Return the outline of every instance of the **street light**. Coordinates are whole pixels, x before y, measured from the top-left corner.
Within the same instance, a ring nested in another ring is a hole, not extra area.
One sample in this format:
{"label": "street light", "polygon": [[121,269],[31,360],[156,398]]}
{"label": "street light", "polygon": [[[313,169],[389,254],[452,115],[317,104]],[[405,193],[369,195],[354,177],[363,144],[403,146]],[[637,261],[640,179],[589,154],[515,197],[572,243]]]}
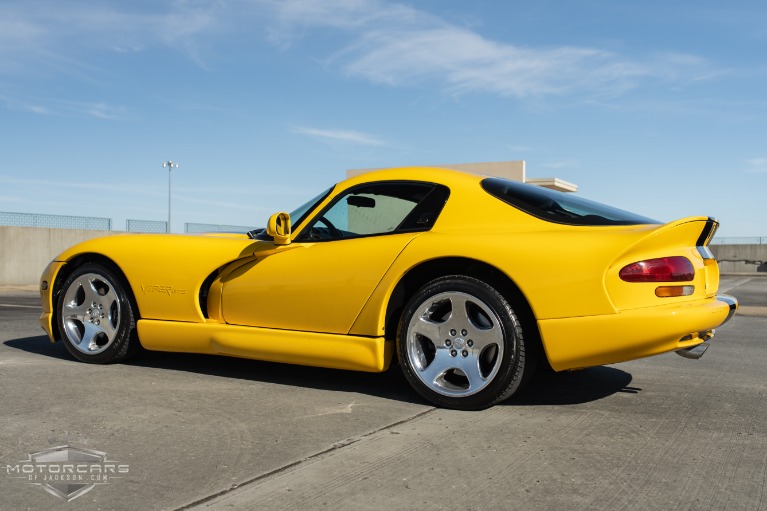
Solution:
{"label": "street light", "polygon": [[168,219],[166,232],[171,234],[171,170],[180,166],[178,163],[169,160],[162,164],[163,168],[168,168],[169,175],[168,198]]}

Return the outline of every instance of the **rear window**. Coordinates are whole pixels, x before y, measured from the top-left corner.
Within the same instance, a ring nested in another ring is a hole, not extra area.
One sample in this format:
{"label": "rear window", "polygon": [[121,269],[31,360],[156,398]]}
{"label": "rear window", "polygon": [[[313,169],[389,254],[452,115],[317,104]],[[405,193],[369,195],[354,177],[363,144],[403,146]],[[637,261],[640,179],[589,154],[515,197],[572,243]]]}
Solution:
{"label": "rear window", "polygon": [[499,178],[486,178],[481,183],[484,190],[493,196],[514,207],[540,219],[558,224],[600,226],[623,225],[659,224],[662,222],[596,202],[571,194],[548,189],[538,186],[520,183]]}

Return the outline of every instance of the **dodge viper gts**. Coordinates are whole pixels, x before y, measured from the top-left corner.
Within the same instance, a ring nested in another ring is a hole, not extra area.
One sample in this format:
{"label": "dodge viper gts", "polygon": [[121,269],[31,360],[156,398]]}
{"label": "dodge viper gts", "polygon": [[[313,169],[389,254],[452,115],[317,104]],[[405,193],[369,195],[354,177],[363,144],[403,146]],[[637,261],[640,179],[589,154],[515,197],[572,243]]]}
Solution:
{"label": "dodge viper gts", "polygon": [[42,326],[52,341],[62,340],[73,357],[88,363],[111,363],[128,359],[140,349],[222,355],[330,368],[376,372],[387,370],[395,357],[410,385],[425,399],[441,407],[480,410],[510,397],[541,364],[559,371],[618,362],[674,351],[689,358],[701,357],[717,327],[728,321],[739,307],[734,297],[718,295],[719,267],[707,246],[719,224],[710,217],[689,217],[666,224],[570,194],[508,180],[443,169],[414,167],[375,171],[337,183],[291,213],[276,213],[268,219],[267,228],[240,235],[183,235],[123,234],[87,241],[68,249],[53,260],[41,276]]}

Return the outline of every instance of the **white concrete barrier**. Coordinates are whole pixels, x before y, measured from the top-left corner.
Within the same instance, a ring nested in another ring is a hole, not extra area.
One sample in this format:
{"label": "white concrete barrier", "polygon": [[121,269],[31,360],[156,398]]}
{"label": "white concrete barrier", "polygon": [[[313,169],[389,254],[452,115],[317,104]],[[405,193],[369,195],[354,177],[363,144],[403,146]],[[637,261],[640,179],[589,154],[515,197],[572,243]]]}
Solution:
{"label": "white concrete barrier", "polygon": [[709,247],[719,263],[721,273],[760,273],[767,272],[767,244],[744,244],[742,245],[710,245]]}
{"label": "white concrete barrier", "polygon": [[119,234],[115,231],[78,230],[66,229],[27,227],[0,226],[0,286],[30,285],[38,284],[41,273],[47,265],[54,257],[67,248],[80,242],[97,237]]}

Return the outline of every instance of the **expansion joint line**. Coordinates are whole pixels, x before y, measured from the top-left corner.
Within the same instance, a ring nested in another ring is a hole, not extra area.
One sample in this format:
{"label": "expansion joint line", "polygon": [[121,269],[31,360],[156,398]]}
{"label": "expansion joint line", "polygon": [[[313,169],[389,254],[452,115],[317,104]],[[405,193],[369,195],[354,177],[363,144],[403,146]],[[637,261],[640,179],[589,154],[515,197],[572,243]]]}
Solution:
{"label": "expansion joint line", "polygon": [[324,450],[252,478],[244,482],[238,484],[234,484],[228,488],[207,496],[175,509],[174,511],[183,511],[190,510],[227,494],[240,488],[246,487],[285,473],[305,463],[320,460],[338,451],[354,444],[368,437],[376,434],[402,425],[423,417],[433,412],[437,409],[433,407],[407,418],[393,423],[392,423],[358,436],[352,437],[346,439],[335,443],[330,447]]}

